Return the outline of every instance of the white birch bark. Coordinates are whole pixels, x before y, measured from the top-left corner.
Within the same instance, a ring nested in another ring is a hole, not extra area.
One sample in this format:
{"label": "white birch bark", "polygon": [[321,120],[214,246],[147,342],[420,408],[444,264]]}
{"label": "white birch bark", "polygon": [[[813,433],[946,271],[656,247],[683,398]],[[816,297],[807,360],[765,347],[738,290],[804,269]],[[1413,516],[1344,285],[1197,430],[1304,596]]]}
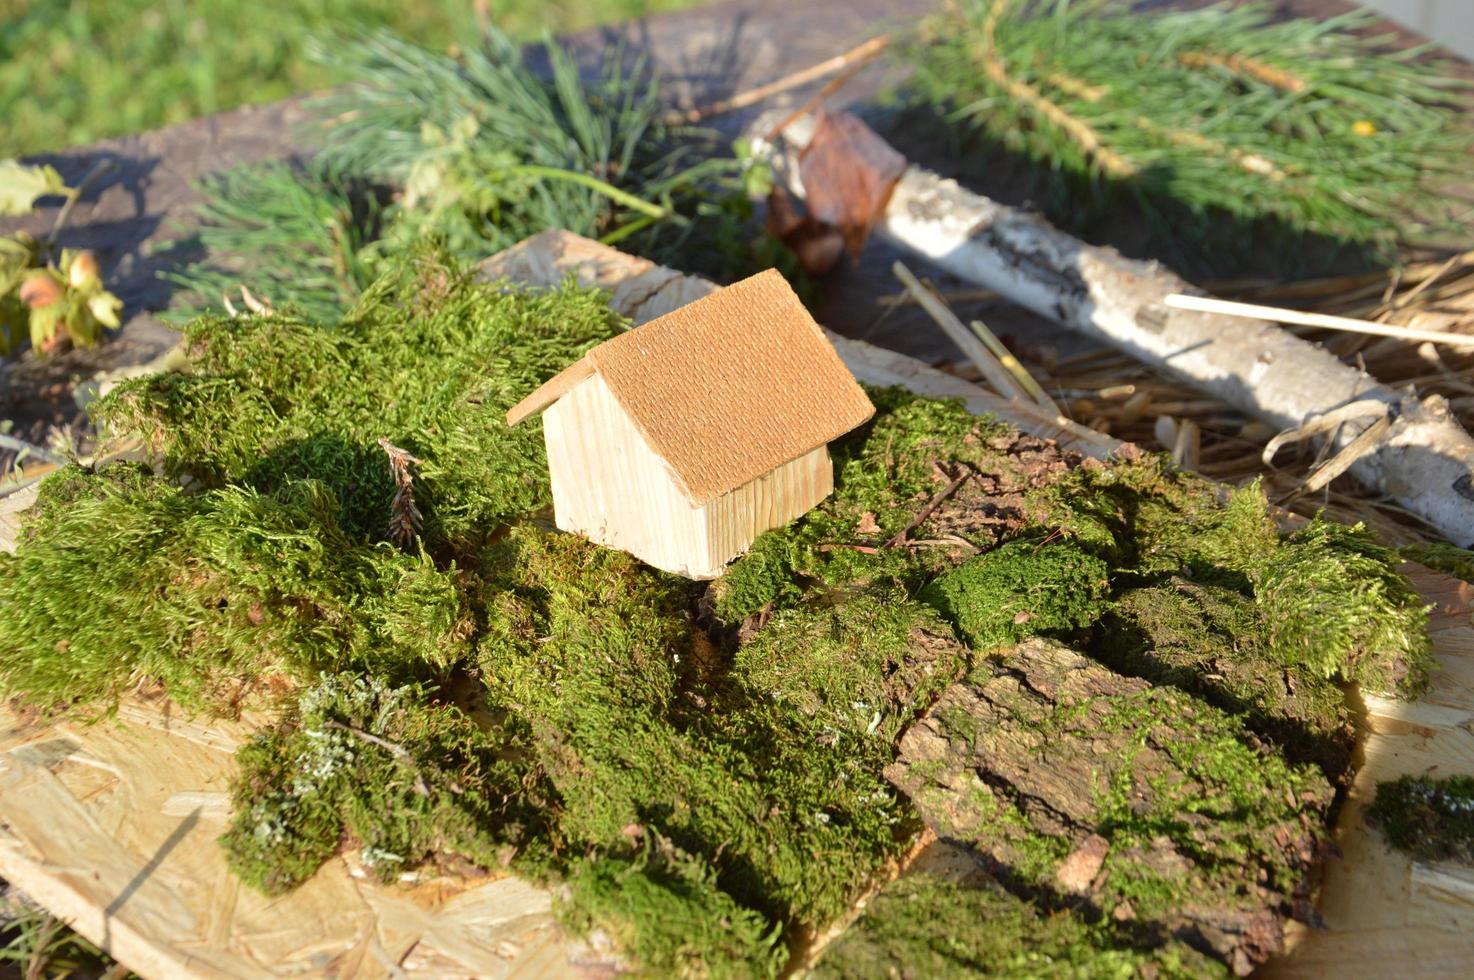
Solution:
{"label": "white birch bark", "polygon": [[[1265,321],[1169,309],[1161,302],[1168,293],[1194,290],[1161,264],[1127,259],[1112,249],[1089,246],[1032,215],[999,204],[914,165],[901,178],[874,232],[878,237],[1050,319],[1123,350],[1178,379],[1278,428],[1289,429],[1353,401],[1372,399],[1388,405],[1392,425],[1378,448],[1352,465],[1350,474],[1429,522],[1456,545],[1474,546],[1474,442],[1453,417],[1444,398],[1395,391],[1328,352]],[[795,157],[813,133],[813,117],[803,117],[789,125],[776,145],[758,138],[753,144],[793,193],[804,194]],[[1337,448],[1351,441],[1374,420],[1370,418],[1342,426]],[[751,131],[766,133],[774,121],[765,117]]]}

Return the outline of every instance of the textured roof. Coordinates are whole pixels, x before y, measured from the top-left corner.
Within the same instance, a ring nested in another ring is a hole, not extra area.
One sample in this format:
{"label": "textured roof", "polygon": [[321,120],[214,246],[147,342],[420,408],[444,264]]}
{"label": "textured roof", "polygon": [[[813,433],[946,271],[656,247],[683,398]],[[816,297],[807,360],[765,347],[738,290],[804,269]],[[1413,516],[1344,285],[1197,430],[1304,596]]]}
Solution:
{"label": "textured roof", "polygon": [[668,462],[676,479],[695,502],[704,503],[744,484],[858,426],[873,414],[873,406],[780,273],[769,270],[709,295],[602,344],[526,398],[508,414],[512,424],[552,403],[592,369],[601,375],[654,452]]}

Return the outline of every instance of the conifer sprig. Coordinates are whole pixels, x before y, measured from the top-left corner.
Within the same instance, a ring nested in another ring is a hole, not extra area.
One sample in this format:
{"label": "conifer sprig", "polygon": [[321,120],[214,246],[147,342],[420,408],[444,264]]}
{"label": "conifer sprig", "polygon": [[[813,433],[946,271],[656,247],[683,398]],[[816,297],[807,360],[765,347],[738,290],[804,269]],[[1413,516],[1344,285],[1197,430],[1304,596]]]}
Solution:
{"label": "conifer sprig", "polygon": [[665,122],[658,81],[644,65],[612,52],[592,81],[584,78],[572,54],[551,41],[545,43],[547,70],[533,68],[510,38],[490,30],[479,47],[454,55],[427,50],[386,32],[319,44],[315,54],[353,81],[343,89],[318,100],[320,153],[297,167],[274,164],[234,171],[207,187],[200,240],[211,256],[172,278],[207,304],[240,280],[319,319],[342,313],[383,263],[425,237],[437,240],[467,262],[480,259],[548,228],[564,228],[691,271],[717,275],[751,265],[771,265],[773,256],[748,257],[758,236],[742,183],[754,164],[727,153],[710,132]]}
{"label": "conifer sprig", "polygon": [[1083,203],[1097,215],[1120,202],[1122,192],[1140,199],[1151,216],[1163,221],[1183,209],[1203,227],[1216,216],[1273,224],[1293,234],[1311,234],[1354,245],[1387,246],[1447,217],[1437,182],[1469,168],[1469,134],[1459,126],[1455,105],[1464,93],[1424,48],[1392,52],[1389,38],[1366,36],[1371,15],[1357,14],[1323,20],[1277,20],[1266,5],[1218,6],[1187,12],[1143,13],[1115,0],[957,0],[923,27],[922,42],[910,49],[916,94],[968,131],[1032,162],[1055,215],[1078,227]]}

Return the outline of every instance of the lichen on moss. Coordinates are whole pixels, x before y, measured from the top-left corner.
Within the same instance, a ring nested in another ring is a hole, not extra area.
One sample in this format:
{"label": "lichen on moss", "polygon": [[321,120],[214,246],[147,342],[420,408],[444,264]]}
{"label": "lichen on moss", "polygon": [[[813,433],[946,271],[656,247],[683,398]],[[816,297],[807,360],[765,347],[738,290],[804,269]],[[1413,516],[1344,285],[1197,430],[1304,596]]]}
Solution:
{"label": "lichen on moss", "polygon": [[545,814],[521,764],[509,760],[505,729],[489,734],[455,706],[432,701],[427,690],[417,686],[396,687],[357,675],[328,675],[302,693],[292,713],[241,748],[233,791],[234,816],[221,841],[232,870],[247,883],[270,894],[280,894],[300,884],[337,850],[345,833],[361,847],[364,865],[387,882],[432,857],[457,856],[485,868],[508,864],[525,847],[539,848]]}
{"label": "lichen on moss", "polygon": [[1445,777],[1417,776],[1407,775],[1394,780],[1379,783],[1375,798],[1367,812],[1368,819],[1382,831],[1393,845],[1424,861],[1453,860],[1474,864],[1474,776],[1461,775]]}

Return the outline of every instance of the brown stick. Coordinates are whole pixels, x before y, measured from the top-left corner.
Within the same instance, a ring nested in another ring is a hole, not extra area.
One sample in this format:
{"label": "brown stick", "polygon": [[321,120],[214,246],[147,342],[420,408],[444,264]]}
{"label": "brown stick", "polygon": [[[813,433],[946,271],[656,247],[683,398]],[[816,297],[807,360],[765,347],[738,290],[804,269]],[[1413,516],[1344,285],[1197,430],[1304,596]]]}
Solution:
{"label": "brown stick", "polygon": [[684,111],[676,111],[667,115],[667,123],[696,123],[708,118],[753,105],[773,96],[800,86],[853,65],[856,70],[879,55],[889,43],[889,35],[879,35],[842,54],[765,84],[708,105]]}
{"label": "brown stick", "polygon": [[938,506],[960,486],[971,475],[965,468],[962,473],[951,480],[949,484],[932,497],[915,518],[905,527],[887,541],[885,547],[896,547],[905,541],[906,536],[914,529],[918,527],[928,519]]}
{"label": "brown stick", "polygon": [[802,105],[789,114],[769,131],[765,138],[770,141],[775,140],[788,125],[796,119],[815,110],[826,100],[837,91],[884,49],[889,40],[888,35],[881,35],[871,41],[880,42],[873,52],[858,60],[829,82],[818,92]]}

